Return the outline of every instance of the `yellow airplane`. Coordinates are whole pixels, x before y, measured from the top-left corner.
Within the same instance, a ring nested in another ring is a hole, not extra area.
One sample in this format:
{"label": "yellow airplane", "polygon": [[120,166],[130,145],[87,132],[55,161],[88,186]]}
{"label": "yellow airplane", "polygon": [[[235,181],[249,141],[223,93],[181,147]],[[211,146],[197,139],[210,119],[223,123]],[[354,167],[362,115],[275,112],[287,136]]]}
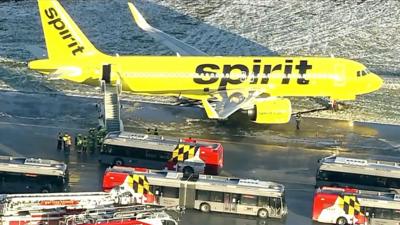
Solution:
{"label": "yellow airplane", "polygon": [[305,96],[328,97],[332,100],[354,100],[357,95],[368,93],[380,89],[383,80],[368,70],[364,65],[349,59],[322,57],[306,57],[226,56],[208,56],[204,53],[150,26],[132,3],[128,4],[134,18],[139,27],[164,44],[177,52],[178,56],[114,56],[106,55],[95,48],[63,8],[57,0],[38,0],[39,9],[47,48],[48,58],[29,62],[29,68],[44,74],[55,75],[59,78],[75,82],[99,86],[99,80],[103,78],[103,65],[112,65],[111,83],[121,82],[124,91],[147,95],[174,96],[200,102],[204,108],[208,117],[214,119],[225,119],[238,110],[247,111],[251,120],[257,123],[269,124],[274,123],[287,123],[290,119],[292,113],[290,100],[284,97],[295,96]]}

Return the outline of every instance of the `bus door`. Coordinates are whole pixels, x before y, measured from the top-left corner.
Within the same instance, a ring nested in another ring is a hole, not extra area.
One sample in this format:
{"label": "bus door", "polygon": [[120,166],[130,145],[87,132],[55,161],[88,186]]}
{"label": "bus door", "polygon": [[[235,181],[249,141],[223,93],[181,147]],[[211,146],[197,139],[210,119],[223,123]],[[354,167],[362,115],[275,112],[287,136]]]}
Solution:
{"label": "bus door", "polygon": [[179,204],[180,206],[184,206],[187,208],[194,208],[195,204],[196,191],[195,190],[195,184],[193,183],[189,183],[185,182],[181,184],[179,192]]}
{"label": "bus door", "polygon": [[239,196],[237,194],[225,193],[224,194],[224,211],[227,212],[236,212],[237,210],[237,203],[239,200]]}
{"label": "bus door", "polygon": [[269,204],[271,208],[271,214],[275,216],[279,215],[281,214],[282,206],[282,200],[281,198],[271,197],[269,199]]}

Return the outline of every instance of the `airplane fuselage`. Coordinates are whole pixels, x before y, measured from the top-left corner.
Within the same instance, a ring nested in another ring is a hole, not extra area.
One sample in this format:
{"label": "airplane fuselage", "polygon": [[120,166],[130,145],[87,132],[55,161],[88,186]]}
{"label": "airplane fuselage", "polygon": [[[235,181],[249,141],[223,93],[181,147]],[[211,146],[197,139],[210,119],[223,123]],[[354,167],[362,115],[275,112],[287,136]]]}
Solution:
{"label": "airplane fuselage", "polygon": [[[78,67],[82,73],[71,76],[65,76],[61,78],[74,81],[79,80],[83,83],[98,85],[97,81],[101,76],[101,69],[104,64],[112,64],[112,80],[121,79],[123,90],[138,93],[150,94],[189,95],[193,98],[198,95],[208,94],[211,92],[225,90],[229,92],[244,90],[259,90],[271,96],[326,96],[338,100],[352,100],[359,94],[365,93],[378,87],[373,82],[375,75],[371,73],[363,77],[357,76],[357,72],[366,68],[358,62],[346,59],[323,57],[212,57],[143,56],[115,56],[99,55],[92,58],[85,57],[70,59],[65,67]],[[30,62],[30,67],[44,72],[49,71],[35,66],[35,62],[49,65],[46,59]],[[50,60],[58,68],[64,64],[63,60],[58,61]]]}

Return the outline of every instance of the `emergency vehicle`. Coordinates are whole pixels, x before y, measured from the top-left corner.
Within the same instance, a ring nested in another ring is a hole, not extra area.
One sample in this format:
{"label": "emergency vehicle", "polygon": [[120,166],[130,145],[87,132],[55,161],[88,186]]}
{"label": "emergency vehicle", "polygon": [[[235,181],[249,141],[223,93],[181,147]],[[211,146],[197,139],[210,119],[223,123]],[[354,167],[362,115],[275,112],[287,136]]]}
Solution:
{"label": "emergency vehicle", "polygon": [[323,187],[317,189],[314,195],[313,210],[313,220],[324,223],[343,225],[348,224],[358,224],[363,225],[378,224],[378,221],[386,223],[383,224],[395,224],[400,222],[400,196],[394,194],[389,192],[383,192],[365,191],[349,188],[327,187]]}
{"label": "emergency vehicle", "polygon": [[43,215],[20,215],[2,216],[0,219],[1,225],[31,225],[35,224],[39,225],[43,224],[50,225],[137,225],[177,225],[177,222],[169,215],[165,211],[166,208],[162,207],[147,205],[137,205],[133,206],[121,207],[97,208],[74,214],[67,214],[55,211],[51,214]]}
{"label": "emergency vehicle", "polygon": [[285,200],[284,186],[274,182],[207,175],[190,175],[188,178],[185,174],[173,171],[163,171],[151,170],[140,168],[114,167],[106,170],[103,179],[103,189],[108,190],[123,183],[135,189],[140,189],[149,199],[154,198],[154,203],[160,205],[169,207],[190,208],[198,209],[203,212],[208,212],[212,211],[257,216],[264,219],[270,217],[277,218],[281,218],[287,214],[287,208]]}
{"label": "emergency vehicle", "polygon": [[185,173],[203,173],[217,175],[223,167],[223,148],[221,144],[205,140],[189,138],[180,139],[176,138],[157,135],[123,132],[111,132],[105,138],[103,143],[99,161],[104,164],[122,166],[120,165],[156,169],[165,169],[181,171]]}
{"label": "emergency vehicle", "polygon": [[400,191],[400,161],[371,160],[351,158],[341,157],[334,155],[319,160],[319,168],[316,177],[316,187],[328,186],[345,187],[351,187],[363,190],[386,191],[394,190],[395,191]]}
{"label": "emergency vehicle", "polygon": [[14,215],[19,214],[22,212],[34,212],[38,214],[57,211],[57,212],[66,211],[66,212],[73,211],[77,211],[97,208],[100,207],[128,205],[139,203],[144,203],[146,199],[142,194],[135,193],[132,189],[124,189],[117,187],[109,192],[88,192],[52,193],[30,194],[4,194],[0,195],[0,216]]}

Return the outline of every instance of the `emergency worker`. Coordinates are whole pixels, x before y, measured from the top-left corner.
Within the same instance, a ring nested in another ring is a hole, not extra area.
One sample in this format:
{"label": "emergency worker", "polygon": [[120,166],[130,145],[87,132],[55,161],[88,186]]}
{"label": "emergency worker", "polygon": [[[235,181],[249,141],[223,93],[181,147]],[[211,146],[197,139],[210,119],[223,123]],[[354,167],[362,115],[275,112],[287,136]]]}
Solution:
{"label": "emergency worker", "polygon": [[296,125],[296,129],[299,130],[300,130],[301,117],[301,113],[296,113],[295,117]]}
{"label": "emergency worker", "polygon": [[72,139],[71,137],[67,132],[64,136],[64,150],[65,152],[69,152],[72,145]]}
{"label": "emergency worker", "polygon": [[75,139],[75,144],[76,150],[79,154],[82,150],[82,140],[83,142],[82,137],[82,135],[80,134],[78,134]]}
{"label": "emergency worker", "polygon": [[58,134],[57,141],[57,150],[62,150],[63,146],[63,135],[60,131]]}
{"label": "emergency worker", "polygon": [[85,152],[87,151],[88,145],[88,140],[87,136],[83,136],[82,141],[82,151]]}

